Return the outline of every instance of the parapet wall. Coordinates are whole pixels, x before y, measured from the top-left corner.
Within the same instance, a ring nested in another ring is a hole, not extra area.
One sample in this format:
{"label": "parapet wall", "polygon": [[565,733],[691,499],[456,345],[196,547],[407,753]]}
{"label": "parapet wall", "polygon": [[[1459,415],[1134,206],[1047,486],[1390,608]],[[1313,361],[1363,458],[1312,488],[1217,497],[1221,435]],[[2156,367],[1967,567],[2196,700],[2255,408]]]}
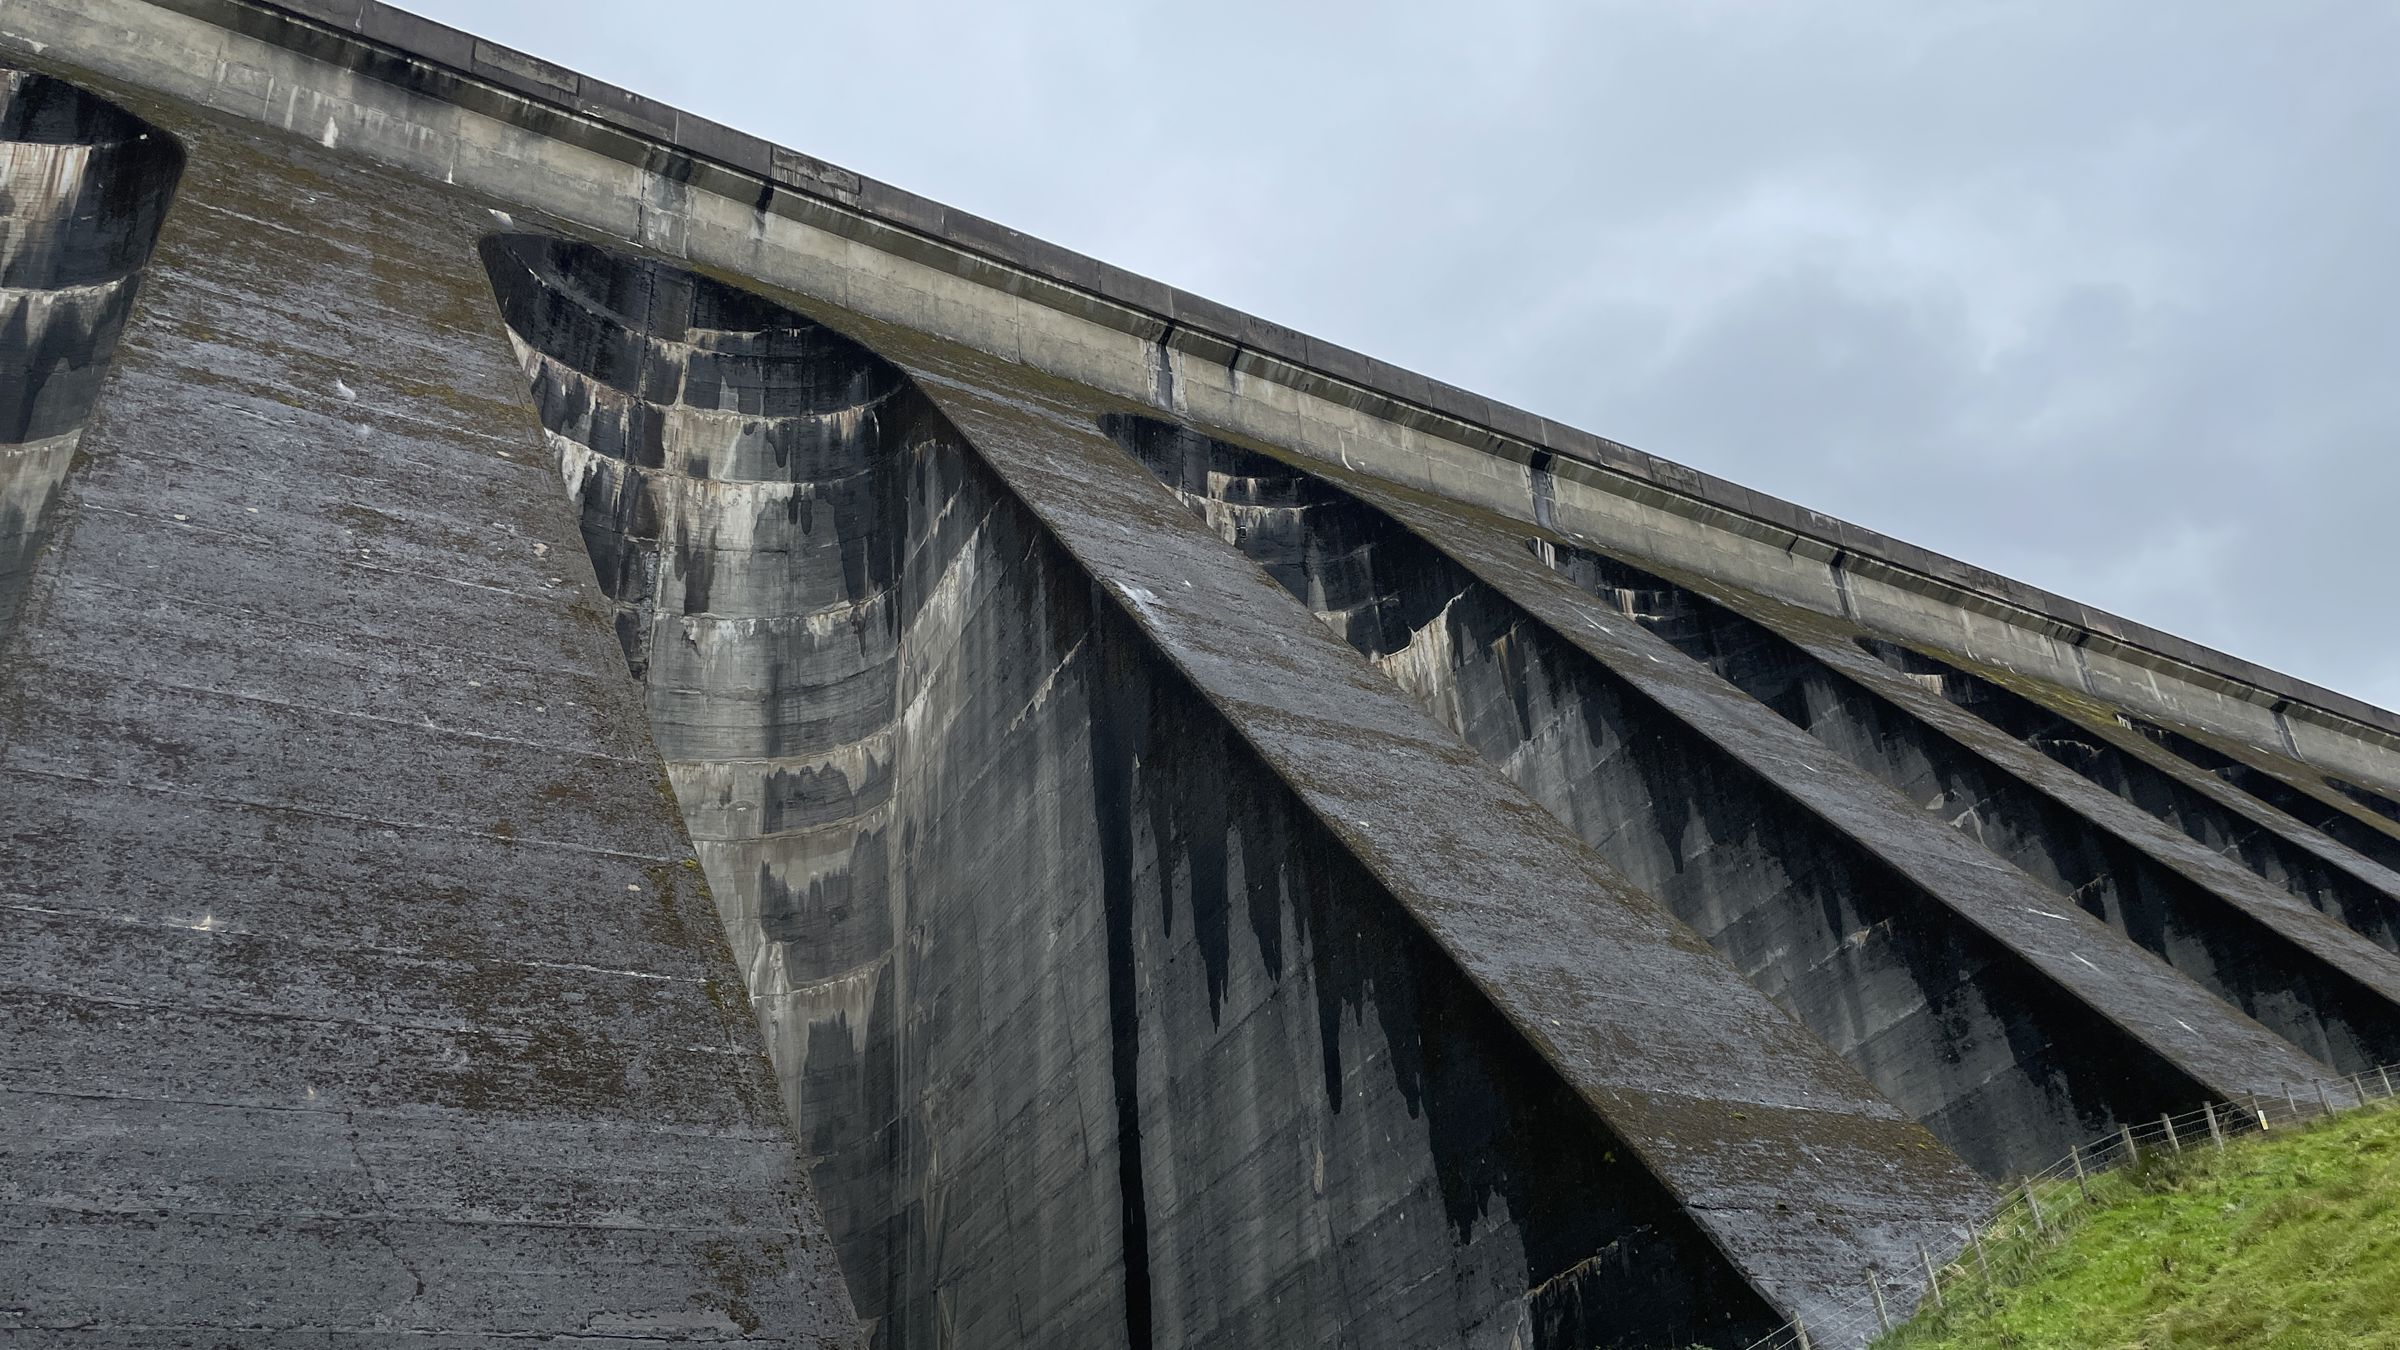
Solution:
{"label": "parapet wall", "polygon": [[755,278],[1170,411],[1181,419],[1414,486],[1751,589],[2392,790],[2400,787],[2400,717],[2357,700],[1231,310],[543,61],[367,0],[14,0],[0,11],[0,43],[71,51],[79,63],[546,211],[694,263]]}
{"label": "parapet wall", "polygon": [[[2400,718],[1289,333],[378,4],[243,0],[0,0],[0,52],[152,129],[187,167],[118,198],[116,219],[158,226],[146,278],[64,365],[78,426],[29,519],[23,620],[0,645],[0,1174],[39,1178],[0,1252],[0,1332],[42,1347],[152,1338],[447,1346],[565,1330],[593,1342],[1040,1347],[1741,1345],[1783,1315],[1821,1319],[1873,1283],[1901,1304],[1996,1183],[2091,1135],[2400,1058]],[[19,238],[52,199],[8,186],[0,211]]]}

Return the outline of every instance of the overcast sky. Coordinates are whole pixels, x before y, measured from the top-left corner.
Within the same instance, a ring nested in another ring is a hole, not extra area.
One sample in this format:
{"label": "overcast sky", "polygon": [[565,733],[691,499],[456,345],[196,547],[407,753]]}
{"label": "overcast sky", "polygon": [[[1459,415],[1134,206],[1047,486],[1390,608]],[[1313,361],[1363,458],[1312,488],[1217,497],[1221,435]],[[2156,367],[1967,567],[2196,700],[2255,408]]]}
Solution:
{"label": "overcast sky", "polygon": [[2394,708],[2400,703],[2400,4],[2371,0],[1990,0],[1495,0],[1404,3],[854,0],[404,0],[418,11],[1273,320]]}

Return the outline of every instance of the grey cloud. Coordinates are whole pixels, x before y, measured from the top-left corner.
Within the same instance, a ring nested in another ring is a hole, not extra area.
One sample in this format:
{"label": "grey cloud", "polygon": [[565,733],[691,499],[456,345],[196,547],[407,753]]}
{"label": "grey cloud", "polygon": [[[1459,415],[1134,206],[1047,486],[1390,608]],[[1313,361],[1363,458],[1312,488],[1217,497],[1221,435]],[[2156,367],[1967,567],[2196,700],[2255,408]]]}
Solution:
{"label": "grey cloud", "polygon": [[2400,250],[2400,83],[2388,79],[2400,8],[2350,3],[2146,3],[1695,0],[1596,3],[1233,3],[1198,9],[1113,3],[790,5],[743,0],[687,5],[662,37],[651,0],[418,0],[416,8],[1266,316],[2387,705],[2400,704],[2400,654],[2385,593],[2399,576]]}

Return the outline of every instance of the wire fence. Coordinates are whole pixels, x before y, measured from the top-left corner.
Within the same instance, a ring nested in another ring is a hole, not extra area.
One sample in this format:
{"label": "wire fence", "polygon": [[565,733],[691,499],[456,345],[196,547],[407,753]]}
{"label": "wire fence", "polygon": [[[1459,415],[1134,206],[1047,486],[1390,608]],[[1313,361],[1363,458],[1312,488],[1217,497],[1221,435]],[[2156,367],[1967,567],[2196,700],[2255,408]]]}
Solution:
{"label": "wire fence", "polygon": [[1941,1251],[1919,1247],[1916,1261],[1898,1269],[1862,1266],[1856,1296],[1836,1312],[1805,1323],[1798,1319],[1751,1343],[1744,1350],[1857,1350],[1901,1326],[1923,1306],[1945,1307],[1953,1297],[2007,1283],[2053,1249],[2093,1211],[2095,1185],[2116,1169],[2196,1150],[2223,1149],[2230,1138],[2297,1125],[2393,1097],[2400,1063],[2333,1080],[2284,1085],[2281,1095],[2249,1094],[2237,1101],[2211,1101],[2190,1112],[2124,1128],[2075,1148],[2049,1167],[2006,1184],[1985,1216]]}

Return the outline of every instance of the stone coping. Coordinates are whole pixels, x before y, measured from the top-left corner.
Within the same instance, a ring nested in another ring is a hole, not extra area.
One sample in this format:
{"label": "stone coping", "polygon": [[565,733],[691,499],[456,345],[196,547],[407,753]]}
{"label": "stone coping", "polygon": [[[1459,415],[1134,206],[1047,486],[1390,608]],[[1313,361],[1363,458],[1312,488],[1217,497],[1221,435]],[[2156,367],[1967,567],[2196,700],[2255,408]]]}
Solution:
{"label": "stone coping", "polygon": [[150,0],[165,8],[742,200],[994,287],[1382,418],[1519,462],[1579,467],[1617,492],[1750,536],[2201,685],[2236,699],[2400,747],[2400,715],[2251,662],[1295,331],[375,0]]}

